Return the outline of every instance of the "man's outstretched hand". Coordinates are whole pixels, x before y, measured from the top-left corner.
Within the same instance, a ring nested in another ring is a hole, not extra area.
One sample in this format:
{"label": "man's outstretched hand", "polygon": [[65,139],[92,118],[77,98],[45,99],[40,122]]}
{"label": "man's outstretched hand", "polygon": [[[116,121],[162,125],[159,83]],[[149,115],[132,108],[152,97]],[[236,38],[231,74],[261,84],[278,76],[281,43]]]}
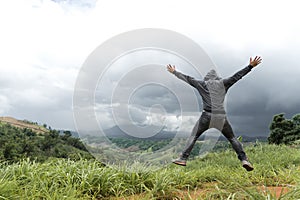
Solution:
{"label": "man's outstretched hand", "polygon": [[175,69],[175,65],[171,66],[173,65],[169,64],[167,65],[167,69],[170,73],[174,73]]}
{"label": "man's outstretched hand", "polygon": [[261,63],[262,59],[260,56],[255,56],[255,57],[253,60],[251,56],[250,59],[249,65],[252,65],[250,66],[255,67]]}

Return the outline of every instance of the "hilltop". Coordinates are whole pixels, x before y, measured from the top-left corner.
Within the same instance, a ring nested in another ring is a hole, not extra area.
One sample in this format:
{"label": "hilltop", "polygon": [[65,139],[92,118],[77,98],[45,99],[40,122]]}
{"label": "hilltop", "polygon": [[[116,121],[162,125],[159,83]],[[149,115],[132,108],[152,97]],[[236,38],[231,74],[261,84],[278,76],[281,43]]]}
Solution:
{"label": "hilltop", "polygon": [[25,128],[30,129],[35,132],[39,134],[42,134],[49,133],[49,130],[46,128],[37,124],[38,123],[31,122],[27,120],[19,120],[12,117],[0,117],[0,122],[6,123],[18,128]]}

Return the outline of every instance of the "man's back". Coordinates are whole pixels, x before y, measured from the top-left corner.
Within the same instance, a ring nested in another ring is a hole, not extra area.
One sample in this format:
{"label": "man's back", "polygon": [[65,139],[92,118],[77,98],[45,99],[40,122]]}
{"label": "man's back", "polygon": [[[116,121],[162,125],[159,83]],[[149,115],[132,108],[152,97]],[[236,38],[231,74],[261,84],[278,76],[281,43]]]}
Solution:
{"label": "man's back", "polygon": [[209,71],[204,78],[204,80],[197,80],[194,78],[177,71],[174,71],[173,74],[182,80],[188,83],[192,86],[197,89],[202,98],[203,106],[203,110],[210,112],[217,113],[225,113],[224,103],[226,92],[227,94],[228,89],[244,76],[251,71],[253,67],[249,64],[248,66],[239,71],[229,78],[223,79],[217,75],[216,71],[214,70]]}

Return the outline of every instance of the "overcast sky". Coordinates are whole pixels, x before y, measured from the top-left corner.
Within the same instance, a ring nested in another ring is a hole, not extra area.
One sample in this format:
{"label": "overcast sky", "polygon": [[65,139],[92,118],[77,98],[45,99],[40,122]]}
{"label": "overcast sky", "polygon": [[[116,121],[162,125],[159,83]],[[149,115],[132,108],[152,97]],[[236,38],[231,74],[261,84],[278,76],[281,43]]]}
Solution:
{"label": "overcast sky", "polygon": [[[300,30],[298,6],[298,1],[260,1],[256,0],[246,1],[207,1],[193,0],[189,1],[169,0],[97,0],[12,0],[0,2],[0,24],[1,28],[0,39],[0,115],[13,117],[47,124],[56,129],[75,129],[72,108],[72,100],[75,82],[80,69],[83,64],[92,51],[104,42],[114,36],[130,30],[144,28],[158,28],[172,30],[184,35],[198,43],[213,61],[222,77],[227,77],[248,64],[249,56],[261,55],[264,62],[229,90],[226,103],[229,119],[237,134],[258,135],[268,135],[268,128],[274,114],[285,112],[288,118],[300,112],[300,91],[299,87],[300,73],[299,61],[300,51]],[[181,116],[178,110],[179,105],[174,96],[165,89],[160,87],[156,89],[144,87],[131,100],[132,104],[129,111],[135,123],[161,125],[162,121],[168,130],[175,130],[179,123],[188,133],[201,113],[191,111],[190,115]],[[100,121],[108,128],[115,125],[111,112],[111,108],[120,104],[109,105],[98,94],[97,105],[97,115]],[[169,78],[172,83],[179,84],[180,80]],[[152,107],[157,104],[164,106],[164,112],[158,107]],[[179,70],[185,73],[190,72],[182,66]],[[153,71],[159,75],[163,72]],[[151,107],[153,112],[148,114]]]}

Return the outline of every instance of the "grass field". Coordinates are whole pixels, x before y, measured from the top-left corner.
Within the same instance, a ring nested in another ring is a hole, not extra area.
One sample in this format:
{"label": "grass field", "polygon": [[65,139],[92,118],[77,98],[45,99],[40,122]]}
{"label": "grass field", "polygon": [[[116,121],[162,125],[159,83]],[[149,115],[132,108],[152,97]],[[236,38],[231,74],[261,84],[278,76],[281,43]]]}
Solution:
{"label": "grass field", "polygon": [[122,199],[214,199],[252,199],[256,200],[265,199],[286,199],[291,200],[300,199],[300,153],[299,149],[288,147],[263,144],[257,144],[246,147],[246,151],[255,168],[252,172],[244,171],[234,153],[230,148],[222,152],[208,154],[205,158],[189,161],[187,167],[182,167],[171,164],[163,168],[147,167],[138,163],[128,166],[103,167],[99,162],[85,160],[75,161],[60,159],[53,159],[43,163],[39,163],[26,160],[13,164],[0,163],[0,199]]}

